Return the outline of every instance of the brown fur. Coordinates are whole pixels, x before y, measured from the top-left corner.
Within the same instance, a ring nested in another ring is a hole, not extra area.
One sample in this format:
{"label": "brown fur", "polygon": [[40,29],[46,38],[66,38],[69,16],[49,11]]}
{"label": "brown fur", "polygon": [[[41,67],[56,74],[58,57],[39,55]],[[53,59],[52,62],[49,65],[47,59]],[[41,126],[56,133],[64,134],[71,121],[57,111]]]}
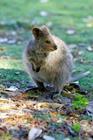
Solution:
{"label": "brown fur", "polygon": [[32,29],[32,32],[34,36],[34,38],[29,44],[26,48],[24,52],[24,61],[23,61],[26,67],[26,70],[33,79],[38,85],[46,83],[47,84],[51,84],[54,86],[55,90],[61,92],[63,88],[64,84],[68,83],[72,72],[73,59],[68,47],[66,45],[62,40],[55,36],[50,33],[49,29],[45,26],[42,26],[39,28],[36,27]]}

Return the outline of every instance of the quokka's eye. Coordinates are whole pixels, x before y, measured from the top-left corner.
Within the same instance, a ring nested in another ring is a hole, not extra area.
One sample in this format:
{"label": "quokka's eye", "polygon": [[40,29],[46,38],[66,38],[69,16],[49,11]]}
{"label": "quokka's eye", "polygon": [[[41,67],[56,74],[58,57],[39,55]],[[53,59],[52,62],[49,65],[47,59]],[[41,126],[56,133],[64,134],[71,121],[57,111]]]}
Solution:
{"label": "quokka's eye", "polygon": [[50,44],[50,41],[48,40],[46,40],[45,43]]}

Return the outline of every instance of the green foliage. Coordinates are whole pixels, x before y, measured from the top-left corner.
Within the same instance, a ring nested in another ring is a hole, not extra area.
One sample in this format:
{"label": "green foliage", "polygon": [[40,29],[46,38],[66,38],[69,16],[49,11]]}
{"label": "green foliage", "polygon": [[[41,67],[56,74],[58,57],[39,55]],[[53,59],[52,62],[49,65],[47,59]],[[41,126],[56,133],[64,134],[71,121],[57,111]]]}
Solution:
{"label": "green foliage", "polygon": [[75,109],[84,109],[88,104],[88,99],[82,95],[79,94],[77,95],[76,96],[72,103],[72,107]]}
{"label": "green foliage", "polygon": [[80,127],[81,128],[79,123],[76,123],[72,125],[72,129],[76,132],[78,133],[80,131]]}

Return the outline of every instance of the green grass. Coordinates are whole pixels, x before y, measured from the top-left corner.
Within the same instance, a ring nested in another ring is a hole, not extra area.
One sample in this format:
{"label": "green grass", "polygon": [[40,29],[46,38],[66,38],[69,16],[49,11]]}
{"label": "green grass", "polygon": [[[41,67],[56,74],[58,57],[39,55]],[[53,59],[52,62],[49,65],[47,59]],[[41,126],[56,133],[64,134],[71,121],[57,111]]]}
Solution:
{"label": "green grass", "polygon": [[75,98],[72,103],[72,107],[75,109],[80,109],[81,110],[85,108],[88,104],[89,103],[87,97],[86,99],[83,95],[77,94]]}
{"label": "green grass", "polygon": [[[92,9],[93,1],[93,0],[81,0],[76,1],[74,0],[64,0],[66,1],[58,0],[60,1],[54,0],[50,0],[46,3],[42,3],[38,0],[37,1],[33,0],[13,0],[15,1],[9,0],[2,0],[4,1],[0,1],[0,34],[8,32],[10,33],[14,29],[17,33],[23,40],[20,45],[18,44],[12,45],[4,44],[0,45],[0,48],[3,48],[3,51],[0,51],[0,74],[2,78],[1,79],[0,83],[3,83],[7,81],[17,81],[21,81],[25,74],[23,71],[22,57],[22,53],[24,49],[25,45],[25,41],[28,41],[31,36],[31,32],[32,31],[28,30],[28,26],[32,26],[34,23],[38,25],[47,24],[51,22],[52,26],[51,27],[51,31],[55,34],[59,36],[61,38],[68,44],[77,44],[77,45],[82,43],[86,46],[91,45],[93,44],[93,19],[88,21],[88,17],[93,15]],[[85,78],[80,80],[80,85],[85,88],[91,90],[93,78],[93,67],[91,63],[81,64],[78,61],[76,64],[76,70],[84,72],[82,71],[90,70],[91,74],[91,75]],[[86,48],[82,48],[83,52],[85,53],[81,56],[85,61],[89,62],[93,60],[93,52],[89,52],[84,49]],[[73,28],[76,32],[72,35],[69,35],[66,33],[69,28]],[[22,71],[23,75],[17,76],[10,70],[21,71]],[[48,14],[48,16],[44,17],[40,15],[41,10],[42,11],[46,11]],[[28,77],[26,76],[25,80],[28,80]],[[91,27],[87,27],[90,23]],[[4,78],[4,74],[6,75]],[[6,72],[8,71],[9,73]]]}
{"label": "green grass", "polygon": [[78,123],[74,124],[73,123],[72,128],[73,130],[78,133],[80,132],[80,124]]}
{"label": "green grass", "polygon": [[14,68],[12,69],[22,69],[23,68],[22,61],[22,54],[23,46],[21,45],[0,45],[0,49],[4,49],[1,51],[0,52],[0,57],[1,55],[0,64],[0,68],[10,69]]}

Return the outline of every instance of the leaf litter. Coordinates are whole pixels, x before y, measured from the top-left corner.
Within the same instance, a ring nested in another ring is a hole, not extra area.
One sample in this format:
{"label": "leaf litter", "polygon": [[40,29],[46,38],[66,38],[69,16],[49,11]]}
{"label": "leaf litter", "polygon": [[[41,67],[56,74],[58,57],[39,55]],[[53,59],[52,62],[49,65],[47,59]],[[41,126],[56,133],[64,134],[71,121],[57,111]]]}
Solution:
{"label": "leaf litter", "polygon": [[[8,140],[5,138],[8,137],[12,140],[15,138],[18,140],[22,139],[25,140],[37,140],[37,138],[40,140],[44,139],[47,140],[56,140],[56,135],[60,134],[62,137],[71,139],[79,137],[82,140],[84,140],[81,138],[87,136],[88,138],[92,137],[92,132],[91,128],[93,124],[92,118],[91,116],[91,121],[83,119],[82,118],[83,115],[89,116],[89,108],[91,111],[91,104],[87,105],[87,107],[83,106],[83,102],[78,101],[81,105],[82,107],[77,108],[73,108],[73,100],[75,101],[76,97],[80,96],[79,97],[79,98],[84,100],[87,96],[86,92],[83,91],[83,95],[80,86],[74,83],[64,87],[64,91],[63,91],[62,95],[54,97],[54,93],[48,90],[52,89],[50,88],[46,91],[41,91],[36,88],[35,91],[33,88],[25,92],[15,88],[16,87],[9,87],[9,90],[5,89],[2,86],[0,89],[0,94],[3,90],[3,94],[7,94],[7,97],[5,97],[1,96],[0,101],[0,138],[4,137],[3,138],[4,140]],[[87,123],[87,129],[84,129],[84,125],[86,125]],[[77,101],[75,105],[77,107]]]}

